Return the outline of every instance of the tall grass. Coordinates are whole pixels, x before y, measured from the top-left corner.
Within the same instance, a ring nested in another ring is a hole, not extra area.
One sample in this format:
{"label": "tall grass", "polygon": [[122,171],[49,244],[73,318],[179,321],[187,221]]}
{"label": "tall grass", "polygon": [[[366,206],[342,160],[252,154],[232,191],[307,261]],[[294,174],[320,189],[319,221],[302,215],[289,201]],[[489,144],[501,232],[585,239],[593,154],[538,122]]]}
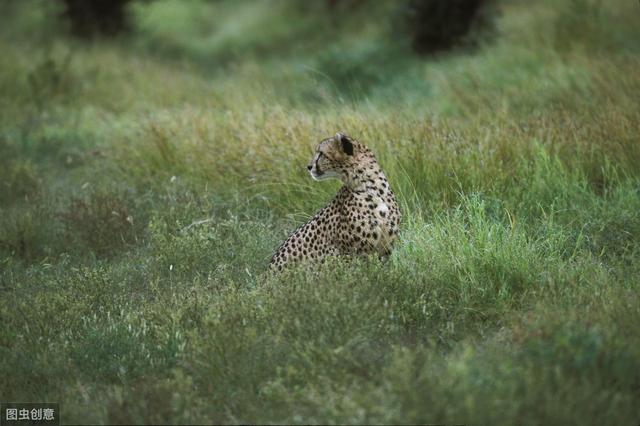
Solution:
{"label": "tall grass", "polygon": [[[86,45],[63,36],[55,8],[37,2],[4,4],[0,45],[0,252],[0,401],[60,401],[63,423],[517,423],[638,423],[639,388],[640,254],[640,110],[638,103],[637,5],[621,1],[607,8],[594,1],[543,2],[534,6],[500,1],[496,37],[471,50],[454,52],[425,61],[412,56],[400,36],[380,20],[395,11],[392,1],[369,9],[340,10],[346,23],[332,21],[321,6],[312,10],[287,2],[250,4],[160,1],[135,4],[136,32],[123,40]],[[316,142],[340,129],[372,147],[388,176],[404,214],[401,237],[390,259],[335,259],[314,268],[295,268],[276,276],[265,273],[270,256],[284,237],[332,197],[339,183],[313,183],[304,170]],[[299,42],[311,22],[317,31]]]}

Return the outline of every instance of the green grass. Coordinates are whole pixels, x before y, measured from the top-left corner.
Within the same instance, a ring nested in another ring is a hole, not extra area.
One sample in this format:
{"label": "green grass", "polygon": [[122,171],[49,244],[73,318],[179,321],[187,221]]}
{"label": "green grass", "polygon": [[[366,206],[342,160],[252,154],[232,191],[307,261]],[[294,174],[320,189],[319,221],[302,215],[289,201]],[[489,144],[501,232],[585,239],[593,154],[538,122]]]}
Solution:
{"label": "green grass", "polygon": [[[395,2],[381,2],[374,8],[338,9],[344,21],[334,19],[320,6],[312,10],[284,1],[250,4],[162,1],[135,4],[135,33],[122,39],[85,44],[65,37],[53,2],[4,2],[0,29],[0,275],[0,401],[60,401],[63,423],[323,423],[636,424],[640,422],[640,106],[639,6],[618,0],[614,6],[586,0],[525,4],[501,1],[496,35],[476,48],[423,59],[413,56],[391,23]],[[270,256],[285,237],[331,197],[339,183],[313,183],[304,169],[316,142],[341,129],[374,149],[399,198],[404,216],[400,241],[386,264],[373,259],[335,259],[312,269],[296,268],[275,277],[266,273]]]}

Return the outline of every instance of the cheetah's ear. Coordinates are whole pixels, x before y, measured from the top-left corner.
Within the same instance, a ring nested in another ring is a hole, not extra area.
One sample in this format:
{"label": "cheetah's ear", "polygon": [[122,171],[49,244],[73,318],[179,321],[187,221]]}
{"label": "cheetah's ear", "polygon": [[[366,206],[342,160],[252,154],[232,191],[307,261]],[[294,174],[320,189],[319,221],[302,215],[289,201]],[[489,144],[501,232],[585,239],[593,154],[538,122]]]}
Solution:
{"label": "cheetah's ear", "polygon": [[354,155],[353,154],[353,144],[351,140],[345,135],[344,134],[340,132],[336,134],[335,138],[340,141],[343,152],[350,156]]}

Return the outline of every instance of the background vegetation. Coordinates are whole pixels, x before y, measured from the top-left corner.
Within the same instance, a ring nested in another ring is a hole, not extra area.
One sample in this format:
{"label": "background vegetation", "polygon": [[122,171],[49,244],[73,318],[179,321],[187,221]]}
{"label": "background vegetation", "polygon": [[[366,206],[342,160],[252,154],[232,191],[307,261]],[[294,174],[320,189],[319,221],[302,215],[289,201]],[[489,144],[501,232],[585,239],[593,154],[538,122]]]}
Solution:
{"label": "background vegetation", "polygon": [[[640,424],[640,140],[640,8],[637,2],[581,0],[495,3],[491,35],[479,36],[472,45],[426,57],[415,54],[397,2],[313,2],[158,1],[129,3],[131,33],[113,38],[70,38],[59,3],[29,0],[0,2],[0,401],[60,401],[63,423],[388,423]],[[265,273],[270,256],[285,236],[329,199],[339,183],[312,183],[304,168],[317,141],[342,129],[374,149],[399,196],[405,219],[400,242],[386,265],[371,259],[331,262],[315,270],[294,269],[275,277]]]}

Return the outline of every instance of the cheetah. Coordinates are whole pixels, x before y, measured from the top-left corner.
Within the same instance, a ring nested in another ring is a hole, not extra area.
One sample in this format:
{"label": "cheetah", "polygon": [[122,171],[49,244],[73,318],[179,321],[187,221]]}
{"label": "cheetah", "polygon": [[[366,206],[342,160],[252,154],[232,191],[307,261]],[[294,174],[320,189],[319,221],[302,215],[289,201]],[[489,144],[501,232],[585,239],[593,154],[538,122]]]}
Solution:
{"label": "cheetah", "polygon": [[288,237],[271,258],[270,270],[280,271],[290,264],[310,260],[320,260],[327,256],[376,254],[382,258],[388,256],[398,235],[401,215],[396,198],[385,175],[372,152],[365,145],[339,131],[335,136],[323,140],[318,144],[313,157],[307,168],[313,179],[317,181],[334,178],[341,180],[343,185],[330,203],[317,212],[308,222],[301,226]]}

